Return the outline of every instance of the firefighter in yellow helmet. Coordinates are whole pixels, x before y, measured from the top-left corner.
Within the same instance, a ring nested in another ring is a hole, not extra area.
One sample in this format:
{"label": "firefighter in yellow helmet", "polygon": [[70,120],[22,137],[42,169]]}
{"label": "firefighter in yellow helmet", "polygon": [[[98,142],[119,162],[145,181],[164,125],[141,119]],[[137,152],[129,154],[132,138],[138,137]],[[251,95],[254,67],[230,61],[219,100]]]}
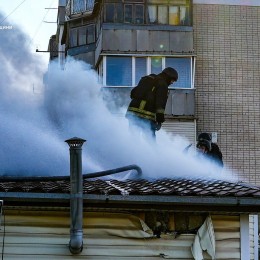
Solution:
{"label": "firefighter in yellow helmet", "polygon": [[164,117],[164,113],[167,100],[168,96],[168,87],[174,82],[178,81],[178,75],[177,71],[173,68],[167,66],[161,73],[157,75],[153,74],[146,76],[142,77],[138,84],[131,92],[131,101],[129,105],[126,113],[126,117],[128,118],[130,127],[134,126],[134,127],[150,137],[155,138],[155,131],[157,131],[161,128],[161,124],[165,121]]}

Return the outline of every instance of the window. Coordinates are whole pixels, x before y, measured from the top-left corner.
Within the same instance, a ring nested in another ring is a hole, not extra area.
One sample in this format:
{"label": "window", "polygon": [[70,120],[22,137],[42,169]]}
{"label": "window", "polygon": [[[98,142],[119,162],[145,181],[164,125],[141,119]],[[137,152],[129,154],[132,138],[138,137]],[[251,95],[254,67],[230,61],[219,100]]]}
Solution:
{"label": "window", "polygon": [[135,81],[134,86],[135,84],[136,86],[141,78],[142,77],[147,74],[147,58],[143,57],[136,57],[135,60]]}
{"label": "window", "polygon": [[121,4],[117,4],[115,5],[116,13],[115,22],[120,23],[122,23],[124,18],[123,5]]}
{"label": "window", "polygon": [[87,27],[87,44],[94,43],[95,41],[95,27],[94,25],[90,25],[88,26]]}
{"label": "window", "polygon": [[189,9],[190,9],[190,1],[182,0],[168,0],[170,1],[162,0],[161,1],[155,0],[149,0],[148,3],[148,20],[147,22],[151,24],[159,24],[180,25],[191,25],[191,21]]}
{"label": "window", "polygon": [[78,41],[78,45],[85,45],[87,41],[87,32],[86,27],[81,27],[83,28],[79,28],[78,31],[78,36],[79,34]]}
{"label": "window", "polygon": [[189,8],[187,7],[182,6],[181,8],[180,6],[180,24],[183,25],[189,25],[191,23],[190,20]]}
{"label": "window", "polygon": [[108,56],[107,58],[107,62],[106,66],[107,66],[106,80],[106,84],[109,86],[132,86],[132,57],[109,56]]}
{"label": "window", "polygon": [[86,3],[86,10],[92,10],[94,8],[94,4],[95,0],[87,0]]}
{"label": "window", "polygon": [[115,13],[115,9],[114,4],[106,4],[105,7],[105,22],[114,22]]}
{"label": "window", "polygon": [[179,8],[175,6],[170,6],[169,9],[169,24],[172,25],[178,25],[180,24],[179,17]]}
{"label": "window", "polygon": [[162,58],[152,57],[151,60],[151,73],[157,74],[161,73],[162,69]]}
{"label": "window", "polygon": [[72,3],[71,8],[72,6],[71,14],[75,14],[84,12],[88,11],[93,10],[94,6],[94,0],[73,0]]}
{"label": "window", "polygon": [[85,1],[79,0],[73,0],[72,7],[72,12],[73,14],[78,13],[85,11],[84,2]]}
{"label": "window", "polygon": [[[135,3],[139,1],[134,1],[135,2],[133,3],[124,3],[126,4],[116,2],[114,3],[106,3],[105,5],[104,18],[104,22],[113,23],[121,23],[142,24],[144,23],[144,5],[139,3]],[[129,2],[133,2],[133,1],[127,1]]]}
{"label": "window", "polygon": [[158,6],[158,23],[161,24],[168,24],[168,10],[167,6]]}
{"label": "window", "polygon": [[[139,81],[142,77],[151,73],[158,74],[162,72],[165,67],[173,67],[178,71],[179,77],[178,81],[174,83],[171,87],[176,88],[193,88],[192,75],[193,71],[192,64],[192,57],[142,57],[120,56],[106,56],[106,64],[104,64],[105,73],[106,77],[106,86],[133,86],[137,85]],[[132,82],[132,77],[134,74],[134,82]]]}
{"label": "window", "polygon": [[124,13],[125,17],[124,22],[127,23],[133,23],[133,5],[126,4],[125,7]]}
{"label": "window", "polygon": [[165,63],[167,68],[168,67],[172,67],[176,69],[178,73],[178,81],[174,83],[173,87],[176,88],[191,88],[191,58],[166,58]]}
{"label": "window", "polygon": [[135,24],[143,24],[144,22],[144,6],[139,4],[140,5],[135,5]]}
{"label": "window", "polygon": [[149,7],[148,5],[148,17],[149,23],[157,23],[157,7],[155,6],[150,5]]}
{"label": "window", "polygon": [[70,47],[74,47],[83,45],[90,44],[95,42],[95,25],[91,24],[93,25],[89,25],[77,28],[70,29]]}
{"label": "window", "polygon": [[74,47],[77,46],[78,42],[77,41],[77,29],[71,29],[70,32],[70,47]]}

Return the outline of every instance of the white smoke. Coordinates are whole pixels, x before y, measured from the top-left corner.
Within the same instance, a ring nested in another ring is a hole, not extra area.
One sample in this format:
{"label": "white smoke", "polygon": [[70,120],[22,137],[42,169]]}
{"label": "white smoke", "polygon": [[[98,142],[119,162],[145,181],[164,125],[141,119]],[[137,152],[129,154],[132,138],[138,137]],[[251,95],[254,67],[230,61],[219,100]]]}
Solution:
{"label": "white smoke", "polygon": [[[162,130],[158,133],[157,143],[152,142],[129,130],[128,123],[125,117],[118,117],[109,111],[101,95],[101,86],[98,82],[97,74],[84,62],[68,59],[64,71],[55,61],[50,64],[46,79],[46,85],[42,87],[42,79],[44,74],[41,61],[35,56],[31,55],[25,45],[25,36],[18,30],[13,30],[4,35],[0,42],[0,67],[1,71],[0,84],[0,118],[1,122],[0,133],[1,138],[0,157],[0,173],[8,175],[69,175],[69,146],[63,141],[76,136],[88,140],[83,146],[83,173],[107,170],[133,164],[140,166],[144,172],[141,177],[146,179],[181,177],[223,178],[230,177],[229,172],[215,167],[209,162],[200,160],[192,153],[184,153],[183,149],[189,144],[187,140],[176,136],[173,140]],[[121,173],[110,177],[123,179],[125,175]],[[34,92],[35,86],[38,91]]]}
{"label": "white smoke", "polygon": [[172,140],[162,129],[158,135],[157,142],[152,142],[134,132],[129,130],[127,119],[111,113],[104,102],[101,95],[101,86],[98,82],[97,74],[87,65],[83,62],[67,59],[65,70],[61,70],[57,64],[53,63],[50,70],[48,90],[46,93],[46,106],[54,122],[56,122],[59,132],[63,139],[68,137],[77,136],[88,140],[83,148],[84,152],[85,172],[91,172],[111,169],[132,164],[136,164],[141,167],[146,178],[181,177],[187,176],[220,178],[222,170],[213,165],[209,162],[199,158],[192,153],[184,153],[183,150],[189,144],[187,140],[177,136]]}
{"label": "white smoke", "polygon": [[[44,73],[43,64],[35,52],[34,56],[30,51],[27,44],[28,40],[26,35],[17,26],[13,26],[13,30],[0,30],[0,70],[1,74],[0,79],[0,138],[1,142],[0,149],[0,171],[1,175],[47,175],[52,174],[59,175],[69,172],[67,145],[60,140],[49,122],[42,104],[42,99],[43,87],[42,79]],[[3,17],[0,12],[0,21]]]}

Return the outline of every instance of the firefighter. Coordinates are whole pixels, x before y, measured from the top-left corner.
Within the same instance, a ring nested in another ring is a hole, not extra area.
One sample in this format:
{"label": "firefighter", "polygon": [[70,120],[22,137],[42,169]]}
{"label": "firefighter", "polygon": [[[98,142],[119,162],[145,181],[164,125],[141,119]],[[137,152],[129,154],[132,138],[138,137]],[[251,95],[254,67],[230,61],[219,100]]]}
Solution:
{"label": "firefighter", "polygon": [[136,130],[136,128],[146,135],[150,137],[155,138],[155,131],[160,130],[161,124],[165,121],[164,117],[164,113],[167,100],[168,96],[168,87],[174,82],[178,81],[178,74],[176,70],[170,67],[166,67],[159,75],[151,74],[147,76],[142,77],[138,84],[131,92],[131,101],[126,112],[126,116],[129,122],[130,127],[134,126]]}
{"label": "firefighter", "polygon": [[212,142],[212,139],[210,134],[206,133],[202,133],[198,136],[197,149],[198,151],[203,154],[208,158],[218,165],[222,167],[223,167],[223,164],[222,153],[220,150],[219,146],[215,143]]}

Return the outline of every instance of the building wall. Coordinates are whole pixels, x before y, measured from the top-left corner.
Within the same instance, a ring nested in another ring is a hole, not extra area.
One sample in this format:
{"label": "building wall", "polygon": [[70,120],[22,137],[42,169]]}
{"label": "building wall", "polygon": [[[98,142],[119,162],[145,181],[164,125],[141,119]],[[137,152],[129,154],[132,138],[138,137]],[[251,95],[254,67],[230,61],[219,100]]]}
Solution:
{"label": "building wall", "polygon": [[260,167],[260,155],[259,151],[260,143],[260,118],[259,114],[260,110],[260,90],[259,86],[260,82],[260,61],[259,57],[260,51],[260,7],[254,6],[194,4],[193,14],[194,30],[194,48],[197,55],[195,80],[196,94],[196,114],[198,119],[197,126],[198,133],[205,131],[218,133],[218,142],[223,153],[224,162],[227,167],[231,168],[234,175],[240,180],[244,180],[254,184],[260,185],[259,171]]}
{"label": "building wall", "polygon": [[[5,210],[1,225],[0,234],[0,248],[3,259],[76,259],[106,259],[121,260],[126,259],[131,260],[144,258],[145,259],[163,259],[162,258],[192,260],[191,246],[194,241],[194,234],[183,234],[176,236],[174,234],[162,234],[160,239],[151,237],[153,232],[137,217],[129,214],[119,213],[85,212],[83,222],[84,244],[82,252],[77,256],[71,255],[68,246],[69,242],[70,222],[69,212],[60,211],[58,208],[54,209],[46,208],[45,210],[41,209],[30,210],[16,209]],[[216,241],[216,259],[223,260],[240,259],[240,221],[239,216],[211,215]],[[209,255],[205,254],[205,259],[212,259]]]}

